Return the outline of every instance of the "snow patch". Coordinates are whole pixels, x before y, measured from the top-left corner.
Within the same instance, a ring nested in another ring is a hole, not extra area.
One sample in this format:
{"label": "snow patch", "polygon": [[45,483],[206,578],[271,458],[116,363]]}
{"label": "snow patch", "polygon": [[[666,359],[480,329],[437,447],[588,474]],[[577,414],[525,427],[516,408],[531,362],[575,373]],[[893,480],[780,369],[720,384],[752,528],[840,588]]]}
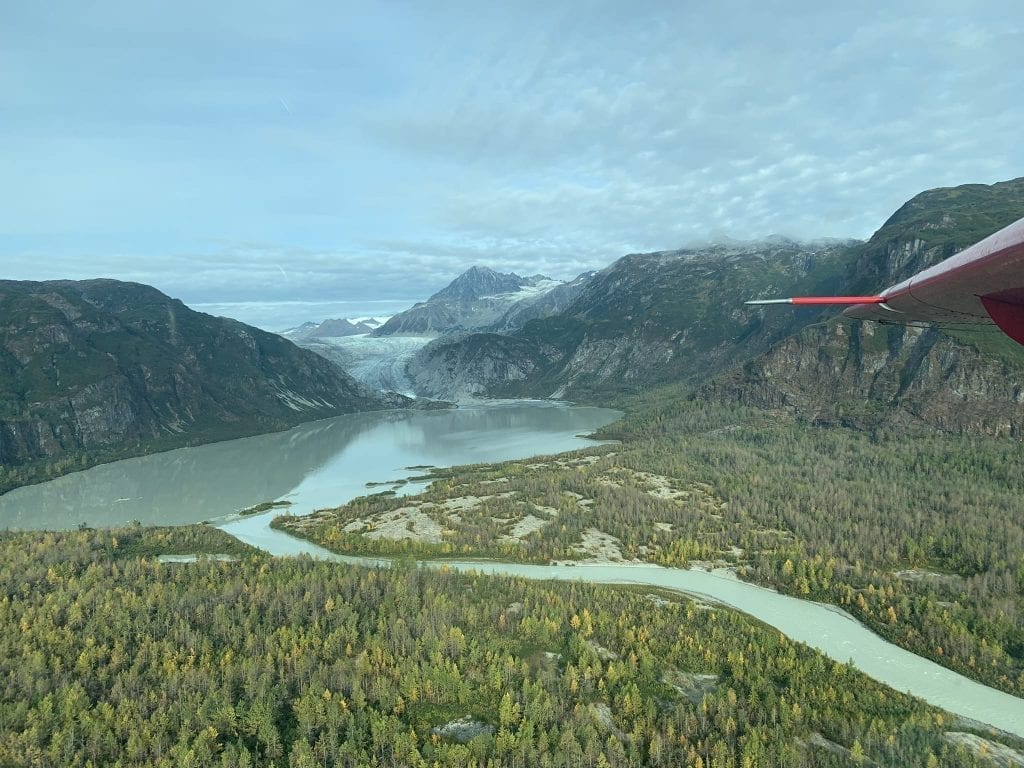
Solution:
{"label": "snow patch", "polygon": [[523,286],[517,291],[479,297],[479,299],[491,299],[513,301],[518,301],[530,298],[538,298],[548,293],[555,288],[563,284],[562,281],[551,279],[545,279],[531,286]]}
{"label": "snow patch", "polygon": [[283,388],[276,390],[275,394],[286,406],[295,411],[300,412],[306,410],[318,410],[326,407],[330,408],[334,406],[322,399],[312,400],[292,390]]}

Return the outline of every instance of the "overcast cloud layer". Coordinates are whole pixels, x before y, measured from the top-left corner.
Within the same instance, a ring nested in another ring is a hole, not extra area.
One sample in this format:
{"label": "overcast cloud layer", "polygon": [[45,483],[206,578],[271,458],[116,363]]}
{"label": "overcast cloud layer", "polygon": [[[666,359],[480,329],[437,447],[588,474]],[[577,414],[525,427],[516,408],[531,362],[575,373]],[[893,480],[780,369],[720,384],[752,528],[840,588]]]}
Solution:
{"label": "overcast cloud layer", "polygon": [[342,314],[382,314],[431,294],[472,264],[567,279],[630,252],[668,249],[725,235],[746,239],[778,233],[799,237],[867,237],[901,204],[923,189],[974,182],[989,183],[1024,175],[1024,145],[1021,141],[1024,37],[1019,1],[769,2],[571,2],[346,4],[337,2],[74,2],[7,3],[0,26],[0,258],[3,276],[22,279],[109,276],[149,283],[188,302],[270,326],[274,307],[287,307],[288,321]]}

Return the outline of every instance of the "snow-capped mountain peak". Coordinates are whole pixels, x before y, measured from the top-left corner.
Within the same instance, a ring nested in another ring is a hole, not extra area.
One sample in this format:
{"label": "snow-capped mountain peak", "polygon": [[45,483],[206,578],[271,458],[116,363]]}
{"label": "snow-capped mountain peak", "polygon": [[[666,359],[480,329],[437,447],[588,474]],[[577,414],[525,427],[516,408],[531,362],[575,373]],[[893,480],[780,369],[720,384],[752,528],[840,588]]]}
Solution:
{"label": "snow-capped mountain peak", "polygon": [[448,285],[425,301],[393,317],[376,331],[374,335],[420,335],[435,336],[450,332],[476,330],[487,328],[495,324],[515,305],[521,302],[533,302],[558,286],[562,283],[542,275],[524,277],[513,273],[501,273],[487,267],[474,266],[461,274]]}

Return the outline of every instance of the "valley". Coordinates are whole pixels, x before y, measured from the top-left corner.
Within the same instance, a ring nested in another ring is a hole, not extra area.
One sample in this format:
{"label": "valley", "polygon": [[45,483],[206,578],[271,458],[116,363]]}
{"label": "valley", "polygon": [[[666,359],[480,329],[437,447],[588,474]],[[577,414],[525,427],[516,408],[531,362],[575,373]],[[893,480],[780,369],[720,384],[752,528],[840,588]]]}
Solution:
{"label": "valley", "polygon": [[[16,764],[43,749],[51,761],[100,759],[111,742],[144,760],[308,761],[543,761],[553,754],[599,754],[607,764],[754,765],[988,765],[989,753],[1014,761],[1024,683],[1024,555],[1021,353],[990,334],[853,324],[813,310],[771,314],[741,302],[763,293],[828,292],[900,255],[883,280],[939,258],[981,227],[1012,214],[1021,181],[951,196],[933,190],[908,203],[869,242],[769,240],[629,256],[568,283],[472,269],[403,318],[311,322],[280,337],[190,311],[164,296],[117,283],[29,287],[35,342],[11,323],[5,344],[12,358],[39,341],[51,360],[29,356],[8,371],[43,370],[8,399],[23,414],[46,414],[35,434],[83,435],[81,409],[60,410],[52,397],[69,375],[56,353],[82,332],[93,347],[115,339],[111,376],[146,383],[126,427],[139,430],[136,413],[159,412],[151,348],[166,358],[177,383],[224,358],[227,342],[234,371],[258,367],[245,391],[278,393],[250,410],[274,430],[304,421],[290,430],[110,463],[32,487],[23,484],[121,455],[204,440],[236,416],[215,386],[187,408],[195,423],[172,436],[84,454],[73,441],[38,456],[21,425],[9,430],[4,478],[20,487],[0,497],[5,526],[82,531],[3,534],[10,561],[7,624],[31,638],[0,637],[32,658],[3,668],[11,692],[39,680],[37,692],[0,701],[0,712],[18,735],[0,755]],[[101,686],[111,675],[153,701],[161,695],[155,666],[123,667],[125,650],[78,611],[36,604],[39,571],[12,553],[20,548],[49,563],[44,577],[70,605],[81,601],[80,587],[116,594],[122,579],[157,612],[193,617],[176,631],[189,656],[163,648],[166,639],[132,602],[119,602],[122,637],[147,660],[158,651],[179,696],[209,714],[153,725],[153,711]],[[291,677],[260,616],[211,620],[216,581],[239,601],[313,624],[283,630],[303,677]],[[89,627],[96,663],[57,660],[44,673],[33,646],[59,635],[81,660],[93,654],[65,629]],[[51,702],[89,700],[91,742],[72,736]],[[866,672],[901,688],[935,675],[918,693],[961,714],[955,717],[870,681],[844,661],[852,657]],[[130,721],[148,720],[158,754],[102,721],[114,708]],[[792,639],[708,598],[709,592],[757,617],[771,603],[762,587],[794,607],[762,617]],[[416,637],[437,638],[431,649],[410,645],[412,615],[425,617],[460,594],[459,611],[415,624]],[[492,400],[495,395],[572,397],[604,408]],[[507,576],[645,582],[628,587],[524,582]],[[242,542],[287,554],[339,555],[349,565],[267,557]],[[239,646],[274,656],[255,672],[233,663]],[[138,297],[199,329],[189,342]],[[112,300],[95,292],[109,291],[122,302],[112,319],[77,316]],[[209,695],[187,681],[209,674],[216,658],[224,676]],[[144,585],[174,574],[170,602]],[[322,393],[339,385],[362,399],[343,405]],[[960,692],[957,674],[978,682],[979,702]],[[800,605],[841,623],[819,630]],[[608,444],[587,447],[577,434],[595,429]],[[856,632],[859,641],[831,646],[829,636]],[[337,416],[338,407],[392,410]],[[455,409],[406,395],[459,401]],[[312,374],[301,381],[267,363]],[[506,576],[452,573],[475,567]],[[240,676],[261,681],[238,694]],[[829,662],[791,638],[827,651]],[[43,411],[34,392],[52,395]],[[547,702],[528,719],[530,701]]]}
{"label": "valley", "polygon": [[[102,465],[43,483],[22,487],[0,496],[0,527],[15,529],[68,529],[80,526],[117,527],[137,521],[147,525],[181,525],[230,519],[259,506],[275,502],[286,503],[290,512],[302,515],[378,489],[407,493],[423,486],[416,478],[432,470],[414,469],[416,465],[448,466],[570,450],[593,444],[582,436],[617,418],[618,411],[591,407],[572,407],[554,403],[509,401],[441,410],[395,410],[345,415],[303,424],[286,431],[158,453]],[[242,515],[246,524],[260,524],[278,512]]]}
{"label": "valley", "polygon": [[[624,442],[575,457],[525,461],[447,471],[422,494],[403,498],[365,497],[309,517],[278,517],[274,525],[337,552],[354,555],[428,558],[481,557],[520,562],[645,562],[677,567],[728,568],[745,579],[842,608],[886,638],[936,662],[1021,697],[1024,689],[1020,620],[1024,607],[1016,590],[1024,547],[1024,523],[1017,513],[1024,467],[1017,445],[996,440],[933,437],[909,447],[901,438],[872,440],[850,430],[809,427],[777,414],[689,405],[664,397],[603,432]],[[787,451],[785,466],[773,460],[779,449]],[[383,525],[415,516],[419,524]],[[430,537],[416,535],[422,526],[430,528]]]}
{"label": "valley", "polygon": [[331,363],[275,335],[233,320],[199,313],[150,286],[107,279],[79,281],[0,281],[0,492],[121,458],[291,428],[297,424],[347,413],[412,406],[410,399],[368,388]]}
{"label": "valley", "polygon": [[1024,22],[1015,2],[555,3],[99,2],[6,4],[0,19],[0,768],[1024,768],[1024,145],[1020,140]]}

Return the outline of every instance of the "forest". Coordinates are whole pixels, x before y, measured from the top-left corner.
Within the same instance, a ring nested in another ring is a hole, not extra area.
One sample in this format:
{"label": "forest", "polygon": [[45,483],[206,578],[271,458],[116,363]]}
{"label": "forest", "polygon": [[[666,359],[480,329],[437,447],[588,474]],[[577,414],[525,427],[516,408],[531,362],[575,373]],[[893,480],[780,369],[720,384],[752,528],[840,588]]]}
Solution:
{"label": "forest", "polygon": [[[280,517],[274,524],[340,552],[428,557],[481,556],[541,562],[591,557],[580,542],[587,530],[599,530],[619,541],[621,556],[681,567],[696,564],[731,566],[743,577],[798,596],[837,604],[893,642],[990,685],[1024,696],[1024,455],[1016,441],[923,431],[913,437],[818,426],[784,414],[690,401],[670,390],[654,393],[629,406],[629,415],[601,435],[622,442],[572,455],[455,469],[442,474],[419,498],[368,496],[307,519]],[[442,528],[440,541],[372,537],[376,520],[416,502]],[[538,523],[527,536],[510,536],[516,522],[527,515]],[[456,523],[447,499],[483,499],[473,508],[459,507]]]}
{"label": "forest", "polygon": [[[991,766],[950,741],[945,732],[971,730],[970,726],[830,660],[737,613],[643,590],[477,576],[406,566],[374,570],[301,558],[275,559],[249,549],[214,528],[184,527],[0,535],[0,765],[43,766],[620,766],[632,765],[749,768],[753,766]],[[156,554],[231,553],[237,560],[163,564]],[[476,727],[472,738],[453,736],[445,726],[464,718]]]}

